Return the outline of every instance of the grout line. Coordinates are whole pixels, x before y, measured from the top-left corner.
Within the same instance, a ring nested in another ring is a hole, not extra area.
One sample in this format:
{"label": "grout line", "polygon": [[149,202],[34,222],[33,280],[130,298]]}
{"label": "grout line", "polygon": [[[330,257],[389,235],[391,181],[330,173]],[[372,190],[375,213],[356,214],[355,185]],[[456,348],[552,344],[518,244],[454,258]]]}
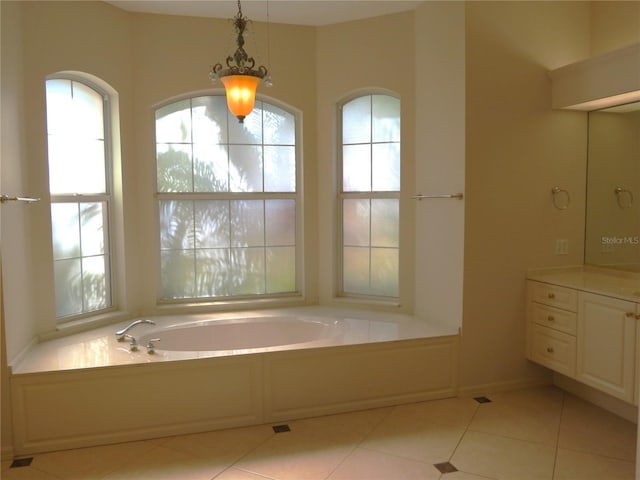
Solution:
{"label": "grout line", "polygon": [[380,410],[389,409],[386,415],[381,416],[380,420],[370,429],[368,433],[364,434],[360,441],[354,443],[353,447],[349,451],[347,455],[330,471],[326,478],[327,479],[331,477],[335,471],[339,469],[343,465],[346,460],[352,456],[356,449],[360,448],[367,449],[361,446],[365,440],[367,440],[372,433],[387,419],[398,406],[399,405],[395,405],[390,407],[380,407],[371,410]]}
{"label": "grout line", "polygon": [[558,421],[558,426],[556,438],[555,452],[554,457],[552,473],[551,480],[555,480],[554,479],[556,475],[556,470],[558,457],[559,443],[560,435],[562,424],[563,417],[565,412],[565,405],[566,395],[561,389],[562,395],[562,402],[559,423]]}

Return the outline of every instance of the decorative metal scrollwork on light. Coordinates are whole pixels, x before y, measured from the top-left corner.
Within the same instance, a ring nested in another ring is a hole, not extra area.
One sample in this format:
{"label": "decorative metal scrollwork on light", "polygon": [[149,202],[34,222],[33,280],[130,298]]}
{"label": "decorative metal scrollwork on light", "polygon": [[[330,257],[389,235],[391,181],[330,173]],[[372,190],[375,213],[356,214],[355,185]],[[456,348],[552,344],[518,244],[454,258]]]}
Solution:
{"label": "decorative metal scrollwork on light", "polygon": [[267,77],[268,71],[266,67],[261,65],[256,68],[254,58],[249,56],[244,48],[245,43],[244,34],[249,20],[242,14],[240,0],[238,0],[238,12],[232,20],[235,28],[237,48],[233,55],[228,55],[225,62],[226,67],[217,62],[212,68],[209,74],[212,81],[220,80],[225,88],[228,108],[238,119],[240,123],[244,123],[244,118],[251,113],[254,107],[257,87],[259,82]]}

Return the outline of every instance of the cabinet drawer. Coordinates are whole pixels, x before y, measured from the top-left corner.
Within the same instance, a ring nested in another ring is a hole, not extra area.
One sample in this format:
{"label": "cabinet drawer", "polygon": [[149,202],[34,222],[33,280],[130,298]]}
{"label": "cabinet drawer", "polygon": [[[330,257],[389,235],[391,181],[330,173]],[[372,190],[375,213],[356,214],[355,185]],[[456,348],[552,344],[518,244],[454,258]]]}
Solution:
{"label": "cabinet drawer", "polygon": [[531,300],[540,303],[575,312],[577,309],[577,292],[572,289],[533,281],[528,283],[531,290]]}
{"label": "cabinet drawer", "polygon": [[531,340],[530,359],[562,374],[572,377],[574,377],[576,372],[576,337],[545,327],[535,324],[531,324]]}
{"label": "cabinet drawer", "polygon": [[576,313],[532,302],[530,305],[531,311],[531,319],[537,324],[573,335],[576,335]]}

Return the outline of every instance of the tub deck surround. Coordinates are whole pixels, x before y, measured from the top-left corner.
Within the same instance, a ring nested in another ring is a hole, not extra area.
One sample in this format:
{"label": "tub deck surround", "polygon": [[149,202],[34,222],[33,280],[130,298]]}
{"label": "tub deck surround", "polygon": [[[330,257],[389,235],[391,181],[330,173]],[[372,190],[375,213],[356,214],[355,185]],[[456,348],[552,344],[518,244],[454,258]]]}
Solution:
{"label": "tub deck surround", "polygon": [[[155,355],[148,355],[142,343],[138,352],[130,352],[128,344],[117,342],[114,333],[126,323],[44,342],[33,347],[11,371],[15,455],[19,455],[192,433],[395,405],[455,396],[457,392],[457,364],[458,332],[408,316],[322,307],[301,307],[257,312],[243,312],[242,316],[267,323],[296,317],[308,322],[326,323],[326,337],[309,340],[306,331],[298,344],[210,351],[161,350],[161,341]],[[138,338],[154,335],[161,337],[162,328],[177,328],[177,317],[154,317],[157,326],[139,325],[131,332]],[[240,314],[214,315],[219,322],[234,323]],[[212,316],[188,317],[189,322],[208,322]]]}
{"label": "tub deck surround", "polygon": [[537,269],[528,270],[527,279],[574,289],[591,293],[604,295],[634,302],[640,302],[640,275],[636,273],[597,267],[585,266],[578,266],[574,267],[568,267]]}
{"label": "tub deck surround", "polygon": [[[328,307],[313,306],[279,309],[176,316],[151,316],[156,325],[137,325],[130,333],[140,342],[139,351],[131,352],[128,342],[117,342],[115,332],[129,324],[132,320],[44,342],[32,346],[17,362],[9,366],[13,374],[20,374],[164,362],[202,358],[222,357],[246,354],[310,348],[364,344],[457,335],[457,329],[427,321],[405,314],[396,314]],[[328,322],[335,328],[326,328],[328,336],[310,341],[259,347],[228,348],[208,350],[163,350],[162,341],[157,343],[155,354],[149,355],[144,347],[149,339],[162,337],[162,330],[185,326],[194,327],[214,321],[227,322],[249,319],[282,319],[294,321],[295,317],[311,322]]]}

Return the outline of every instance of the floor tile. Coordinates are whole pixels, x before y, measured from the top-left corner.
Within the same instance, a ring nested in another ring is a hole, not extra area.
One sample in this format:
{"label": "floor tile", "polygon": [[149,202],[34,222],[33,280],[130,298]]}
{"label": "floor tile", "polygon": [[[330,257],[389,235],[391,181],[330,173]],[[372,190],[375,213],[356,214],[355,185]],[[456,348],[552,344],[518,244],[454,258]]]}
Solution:
{"label": "floor tile", "polygon": [[274,434],[269,426],[248,427],[195,434],[172,437],[163,442],[163,447],[184,453],[214,460],[222,467],[232,464],[264,442]]}
{"label": "floor tile", "polygon": [[189,455],[161,446],[156,446],[150,451],[125,465],[105,477],[103,480],[210,480],[222,470],[217,462],[193,455]]}
{"label": "floor tile", "polygon": [[630,461],[635,461],[637,428],[635,424],[574,396],[567,394],[565,399],[560,430],[558,447]]}
{"label": "floor tile", "polygon": [[38,469],[50,473],[66,480],[82,480],[94,478],[100,478],[135,459],[154,448],[154,443],[144,441],[62,451],[35,455],[32,465]]}
{"label": "floor tile", "polygon": [[55,476],[49,473],[41,471],[31,465],[30,467],[12,468],[2,471],[1,479],[6,480],[60,480],[65,477]]}
{"label": "floor tile", "polygon": [[440,472],[431,465],[421,462],[405,459],[382,453],[358,448],[350,454],[348,458],[329,476],[327,480],[436,480],[440,478]]}
{"label": "floor tile", "polygon": [[235,468],[229,468],[217,476],[216,475],[215,480],[269,480],[267,477],[243,471],[239,469]]}
{"label": "floor tile", "polygon": [[554,480],[635,480],[635,462],[610,458],[592,454],[579,452],[563,449],[558,449]]}
{"label": "floor tile", "polygon": [[361,412],[308,419],[289,422],[291,431],[273,436],[238,462],[235,467],[245,471],[281,480],[326,479],[362,440],[389,412],[386,408]]}
{"label": "floor tile", "polygon": [[397,419],[382,422],[382,424],[360,444],[364,448],[422,462],[433,464],[448,461],[465,432],[466,426],[449,425],[420,421],[413,421],[409,418]]}
{"label": "floor tile", "polygon": [[451,461],[460,471],[502,480],[551,480],[552,476],[556,450],[553,446],[484,433],[469,431],[465,435],[452,458]]}
{"label": "floor tile", "polygon": [[547,387],[500,393],[492,395],[492,402],[480,406],[469,427],[470,430],[505,436],[518,439],[555,445],[558,437],[558,431],[563,405],[563,393],[558,389],[551,387]]}

